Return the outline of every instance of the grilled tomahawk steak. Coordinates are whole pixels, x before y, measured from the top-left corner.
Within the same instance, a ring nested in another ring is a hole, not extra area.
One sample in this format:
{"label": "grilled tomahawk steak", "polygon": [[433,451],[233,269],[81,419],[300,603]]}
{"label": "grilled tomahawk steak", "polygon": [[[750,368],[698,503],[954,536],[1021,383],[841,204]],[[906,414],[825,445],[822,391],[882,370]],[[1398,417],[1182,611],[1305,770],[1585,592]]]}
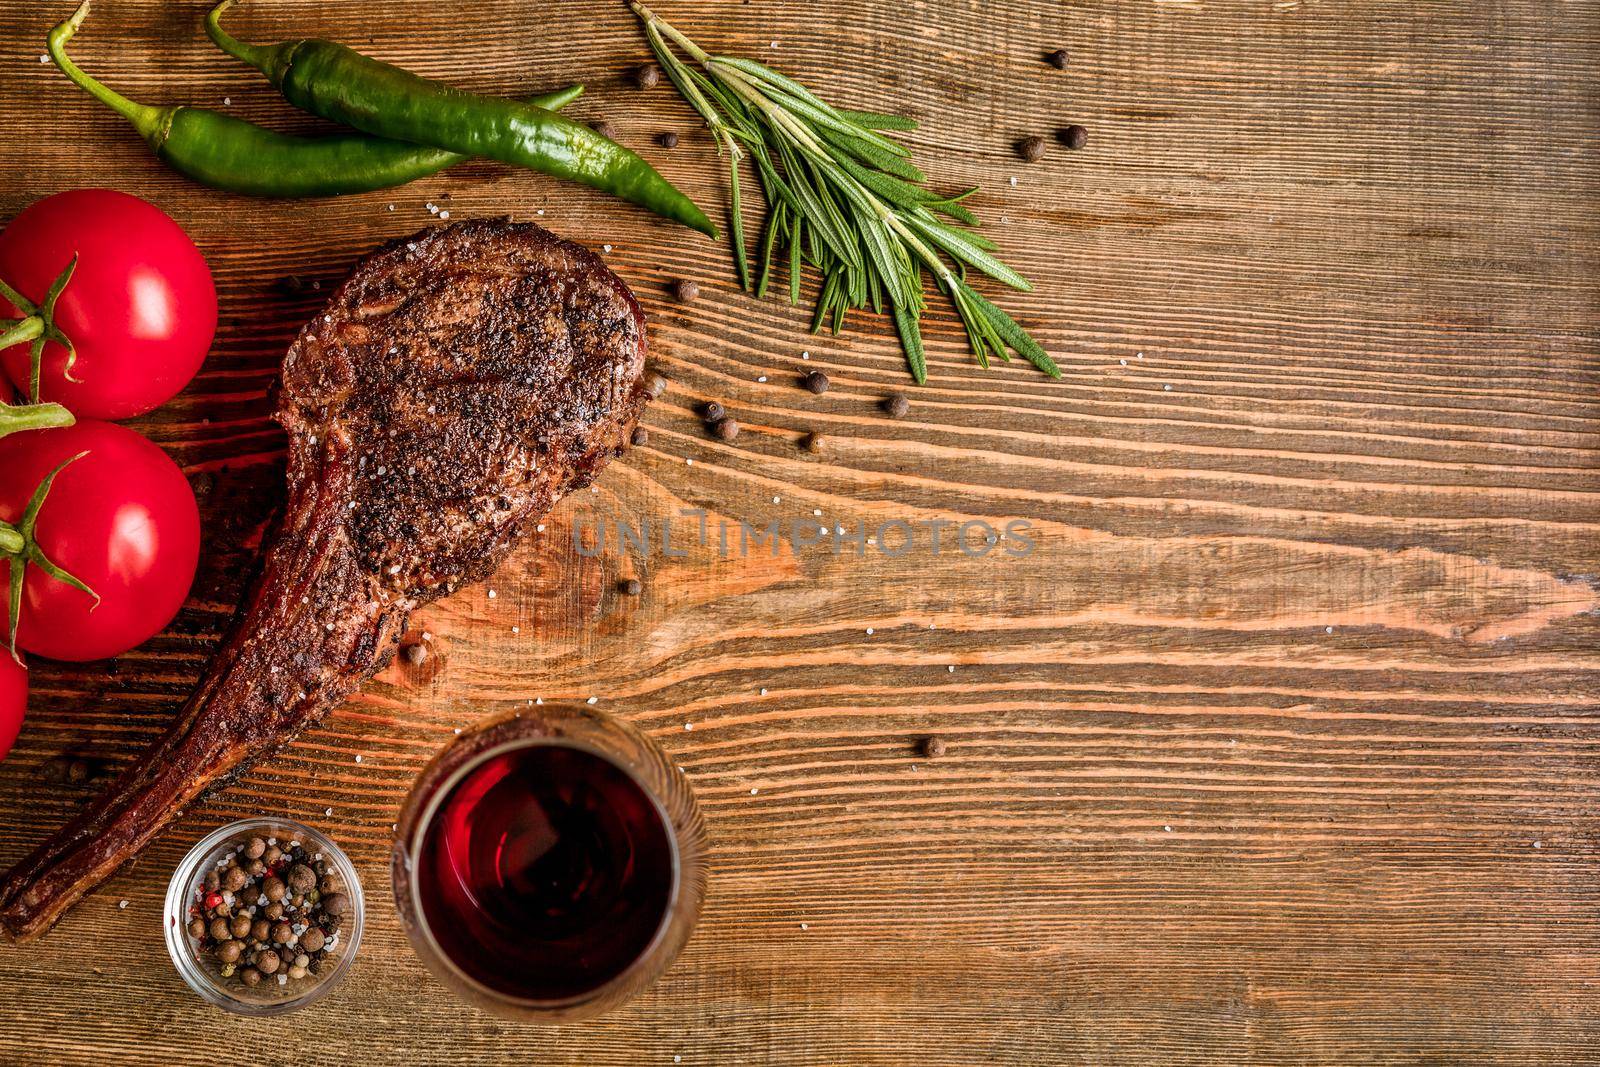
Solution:
{"label": "grilled tomahawk steak", "polygon": [[523,526],[545,515],[564,493],[588,484],[623,447],[647,400],[641,381],[647,347],[642,312],[626,286],[595,255],[529,224],[481,220],[444,226],[388,245],[361,263],[292,344],[284,361],[275,417],[289,433],[287,501],[238,620],[170,729],[77,818],[9,872],[0,884],[0,922],[15,940],[31,940],[141,849],[206,788],[283,745],[347,697],[390,658],[413,610],[491,572]]}

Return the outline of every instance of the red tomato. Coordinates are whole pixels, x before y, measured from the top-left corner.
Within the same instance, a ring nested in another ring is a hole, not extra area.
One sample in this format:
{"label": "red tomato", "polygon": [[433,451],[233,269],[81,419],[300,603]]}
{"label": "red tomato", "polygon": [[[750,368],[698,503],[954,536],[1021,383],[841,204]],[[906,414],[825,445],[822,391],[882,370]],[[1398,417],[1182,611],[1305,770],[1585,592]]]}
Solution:
{"label": "red tomato", "polygon": [[0,761],[6,757],[19,733],[24,715],[27,695],[27,671],[11,657],[8,650],[0,649]]}
{"label": "red tomato", "polygon": [[162,450],[133,431],[114,424],[85,420],[68,427],[16,433],[0,439],[0,519],[16,524],[37,486],[56,465],[82,451],[88,454],[60,471],[38,515],[36,541],[46,557],[91,587],[102,598],[97,608],[91,597],[31,565],[27,569],[17,640],[18,647],[53,660],[87,661],[117,655],[145,641],[165,627],[185,601],[198,562],[199,512],[185,475]]}
{"label": "red tomato", "polygon": [[[54,323],[74,344],[78,358],[70,372],[77,382],[66,379],[67,350],[53,342],[46,345],[42,361],[41,399],[60,403],[81,417],[123,419],[147,412],[174,396],[194,377],[209,349],[216,328],[217,306],[213,280],[204,258],[183,230],[161,210],[137,197],[104,188],[57,193],[25,208],[0,235],[0,277],[35,304],[43,300],[51,284],[76,252],[79,262],[57,303]],[[30,371],[29,344],[19,344],[0,353],[0,365],[20,391],[27,391]],[[20,312],[0,296],[0,312],[12,317]]]}

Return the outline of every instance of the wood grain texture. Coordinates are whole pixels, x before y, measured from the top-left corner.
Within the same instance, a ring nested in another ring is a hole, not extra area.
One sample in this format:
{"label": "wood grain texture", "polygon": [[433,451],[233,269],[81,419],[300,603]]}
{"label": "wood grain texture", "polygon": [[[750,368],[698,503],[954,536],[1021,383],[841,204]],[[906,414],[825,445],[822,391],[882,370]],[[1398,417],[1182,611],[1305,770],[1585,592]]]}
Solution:
{"label": "wood grain texture", "polygon": [[[47,28],[71,3],[0,6],[0,215],[58,188],[105,183],[154,199],[190,229],[216,270],[224,324],[206,371],[179,400],[137,424],[181,461],[200,489],[209,549],[191,601],[171,632],[108,665],[34,667],[31,718],[0,778],[0,862],[10,862],[67,818],[84,794],[38,782],[36,767],[65,749],[123,761],[156,734],[193,682],[232,612],[281,481],[281,444],[264,397],[288,338],[360,253],[430,222],[430,200],[458,217],[508,212],[599,247],[648,307],[656,359],[674,383],[646,418],[651,438],[551,518],[492,581],[421,613],[440,651],[419,670],[398,663],[292,748],[202,805],[39,945],[0,950],[0,1058],[9,1063],[208,1063],[270,1039],[286,1062],[771,1064],[1575,1062],[1600,1060],[1599,821],[1600,575],[1600,7],[1544,1],[1225,0],[665,3],[660,12],[715,50],[766,56],[844,105],[914,111],[918,156],[941,186],[984,185],[975,210],[1036,291],[1002,300],[1058,357],[1065,380],[971,366],[948,311],[927,320],[932,381],[894,422],[876,404],[909,380],[887,323],[861,319],[840,339],[806,337],[806,312],[738,293],[724,248],[582,190],[480,163],[393,192],[319,203],[248,202],[195,187],[157,165],[130,131],[36,60]],[[711,897],[702,927],[675,969],[638,1003],[596,1022],[556,1029],[504,1023],[461,1008],[419,968],[395,925],[385,868],[391,822],[413,775],[468,718],[538,696],[590,697],[656,735],[696,782],[713,837]],[[220,821],[266,810],[329,827],[362,869],[372,906],[368,937],[348,985],[290,1025],[254,1025],[218,1015],[187,993],[165,959],[158,923],[166,876],[189,843]],[[724,195],[711,144],[672,94],[623,84],[646,49],[623,4],[276,0],[238,11],[242,36],[325,35],[477,90],[511,93],[588,82],[574,115],[606,119],[707,206]],[[830,526],[906,518],[1032,522],[1039,548],[1027,559],[839,556],[813,550],[743,558],[574,551],[571,526],[682,509],[738,520],[818,512]],[[201,3],[128,0],[96,10],[76,47],[84,66],[136,99],[206,103],[291,130],[315,127],[200,41]],[[1088,147],[1022,165],[1010,144],[1074,121],[1090,128]],[[745,427],[734,443],[709,439],[694,410],[716,397]],[[834,382],[820,398],[795,388],[797,369],[818,367]],[[663,286],[682,275],[701,282],[696,304],[674,305]],[[914,748],[929,733],[950,743],[931,763]],[[811,430],[832,442],[820,458],[795,446]],[[1073,55],[1064,74],[1039,62],[1058,45]],[[672,153],[648,144],[668,127],[685,134]]]}

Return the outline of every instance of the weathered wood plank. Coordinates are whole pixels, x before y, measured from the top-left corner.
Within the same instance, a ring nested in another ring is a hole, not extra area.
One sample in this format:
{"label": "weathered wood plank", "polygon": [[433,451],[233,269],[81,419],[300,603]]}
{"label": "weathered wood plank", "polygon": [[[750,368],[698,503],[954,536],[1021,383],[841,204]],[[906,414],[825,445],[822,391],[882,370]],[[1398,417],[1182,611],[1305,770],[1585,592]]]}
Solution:
{"label": "weathered wood plank", "polygon": [[[287,339],[358,255],[430,222],[430,200],[461,216],[511,212],[598,247],[640,293],[671,388],[647,417],[650,439],[549,520],[492,581],[421,613],[441,651],[420,670],[397,664],[292,748],[205,803],[38,946],[0,951],[6,1062],[210,1063],[263,1031],[202,1008],[167,965],[157,923],[166,875],[189,842],[220,820],[267,810],[324,825],[352,850],[372,900],[369,939],[347,988],[272,1037],[297,1062],[771,1063],[1581,1061],[1598,1058],[1597,753],[1600,385],[1600,9],[1542,1],[1258,2],[843,4],[764,0],[662,8],[713,49],[765,55],[846,105],[909,109],[925,123],[910,139],[940,185],[984,184],[974,209],[1036,291],[1003,300],[1058,356],[1065,380],[970,365],[948,312],[927,320],[933,381],[895,421],[877,403],[908,383],[889,325],[863,318],[839,339],[806,337],[807,312],[739,294],[725,249],[582,190],[476,163],[392,193],[309,203],[248,202],[197,188],[160,168],[130,132],[36,60],[45,29],[70,3],[0,8],[0,215],[58,188],[106,183],[155,199],[196,236],[217,275],[225,325],[205,372],[181,399],[136,425],[172,451],[201,488],[209,551],[190,604],[172,632],[106,666],[35,666],[30,721],[0,777],[0,862],[9,862],[67,817],[84,795],[37,781],[35,767],[68,748],[123,761],[155,734],[192,683],[232,612],[282,472],[264,395]],[[656,735],[694,779],[714,832],[714,882],[704,925],[677,967],[637,1005],[578,1028],[519,1027],[468,1012],[430,981],[403,944],[386,890],[388,831],[409,781],[458,724],[517,700],[589,695]],[[280,1],[240,9],[238,31],[261,39],[312,31],[475,89],[508,93],[588,82],[574,115],[607,119],[703,203],[721,203],[713,150],[679,100],[622,82],[646,51],[624,5]],[[578,554],[571,527],[683,509],[738,519],[1030,521],[1039,546],[1029,558],[760,556]],[[315,129],[198,36],[204,4],[131,1],[96,10],[76,49],[86,67],[133,97],[217,105],[282,128]],[[1011,142],[1074,122],[1090,127],[1088,148],[1023,165]],[[707,437],[695,409],[715,397],[744,427],[731,444]],[[834,387],[818,398],[794,386],[799,369],[824,368]],[[701,299],[681,307],[663,291],[679,275],[700,281]],[[932,732],[951,748],[931,763],[914,746]],[[1072,50],[1064,74],[1038,61],[1058,45]],[[668,127],[684,134],[672,153],[648,144]],[[796,447],[813,430],[830,440],[820,457]],[[637,575],[644,594],[620,596],[615,579]]]}

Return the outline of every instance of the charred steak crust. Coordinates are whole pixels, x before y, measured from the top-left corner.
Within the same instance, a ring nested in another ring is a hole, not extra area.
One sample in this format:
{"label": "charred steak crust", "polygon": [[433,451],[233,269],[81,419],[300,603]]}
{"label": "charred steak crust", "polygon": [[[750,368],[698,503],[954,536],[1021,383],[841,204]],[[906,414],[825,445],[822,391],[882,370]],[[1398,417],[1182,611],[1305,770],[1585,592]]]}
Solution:
{"label": "charred steak crust", "polygon": [[138,852],[202,792],[283,745],[349,695],[391,656],[412,610],[491,573],[523,526],[545,515],[564,493],[586,485],[624,448],[649,396],[641,384],[647,347],[643,314],[627,286],[592,253],[534,226],[498,219],[454,223],[388,244],[360,263],[318,316],[303,328],[284,358],[275,416],[289,434],[288,499],[238,619],[170,729],[76,819],[0,879],[0,923],[16,941],[41,935],[76,901]]}

